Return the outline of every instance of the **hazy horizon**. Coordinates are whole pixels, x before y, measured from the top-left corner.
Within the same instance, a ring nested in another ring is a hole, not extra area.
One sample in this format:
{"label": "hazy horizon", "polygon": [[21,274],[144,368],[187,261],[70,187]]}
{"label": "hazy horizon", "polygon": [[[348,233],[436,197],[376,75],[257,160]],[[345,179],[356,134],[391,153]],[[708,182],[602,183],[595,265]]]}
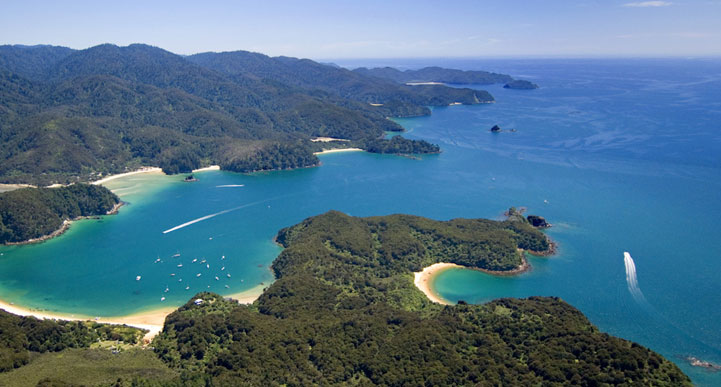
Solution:
{"label": "hazy horizon", "polygon": [[123,46],[139,41],[183,55],[211,51],[215,52],[243,50],[274,56],[281,55],[316,59],[429,58],[443,57],[470,58],[525,58],[712,57],[721,56],[721,25],[716,21],[721,13],[721,1],[598,1],[588,0],[569,3],[557,0],[542,2],[483,2],[463,1],[449,5],[425,1],[401,1],[388,3],[372,0],[360,3],[321,1],[298,3],[286,1],[264,4],[246,2],[214,1],[201,6],[188,2],[159,1],[151,4],[135,1],[105,4],[86,0],[59,4],[45,0],[0,4],[0,44],[47,44],[82,49],[107,42]]}

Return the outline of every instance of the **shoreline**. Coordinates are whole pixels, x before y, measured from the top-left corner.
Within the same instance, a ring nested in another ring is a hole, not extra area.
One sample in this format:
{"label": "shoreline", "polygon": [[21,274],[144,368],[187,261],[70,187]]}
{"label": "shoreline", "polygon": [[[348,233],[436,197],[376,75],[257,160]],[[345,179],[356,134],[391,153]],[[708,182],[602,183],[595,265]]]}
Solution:
{"label": "shoreline", "polygon": [[443,305],[452,305],[452,303],[444,299],[436,293],[431,285],[433,278],[442,272],[452,268],[467,268],[463,266],[451,263],[436,263],[424,268],[421,272],[414,272],[414,284],[419,290],[425,294],[428,299],[432,302]]}
{"label": "shoreline", "polygon": [[191,174],[192,173],[195,173],[207,171],[216,171],[221,169],[219,165],[212,165],[210,166],[192,170]]}
{"label": "shoreline", "polygon": [[128,176],[145,173],[162,173],[162,169],[158,167],[143,167],[133,171],[117,174],[111,175],[101,179],[89,183],[95,185],[100,185],[109,181]]}
{"label": "shoreline", "polygon": [[530,271],[532,267],[525,256],[525,252],[538,257],[547,257],[556,254],[558,245],[546,236],[549,244],[549,250],[542,252],[529,251],[518,248],[518,253],[520,254],[522,261],[521,265],[511,270],[497,271],[479,268],[474,268],[446,262],[436,263],[426,267],[420,272],[414,272],[414,285],[431,301],[443,305],[454,305],[439,295],[431,285],[435,277],[441,273],[449,269],[456,268],[479,271],[488,274],[501,277],[518,275]]}
{"label": "shoreline", "polygon": [[55,238],[65,233],[71,226],[73,222],[88,219],[93,219],[102,216],[118,214],[120,208],[127,203],[120,201],[103,215],[80,216],[72,219],[65,219],[59,228],[49,234],[23,241],[17,242],[7,242],[3,244],[6,246],[15,246],[39,243]]}
{"label": "shoreline", "polygon": [[[48,312],[18,305],[0,300],[0,308],[11,314],[26,317],[31,316],[40,319],[60,320],[71,321],[88,321],[106,324],[117,325],[125,325],[149,331],[143,336],[143,343],[147,344],[158,334],[162,331],[165,319],[168,315],[178,309],[182,305],[157,308],[122,316],[101,317],[59,312]],[[240,304],[250,304],[257,300],[264,290],[265,286],[258,285],[250,289],[224,296],[235,300]]]}
{"label": "shoreline", "polygon": [[338,148],[334,149],[330,149],[312,153],[317,156],[318,155],[328,154],[333,153],[357,151],[363,151],[363,149],[357,148]]}

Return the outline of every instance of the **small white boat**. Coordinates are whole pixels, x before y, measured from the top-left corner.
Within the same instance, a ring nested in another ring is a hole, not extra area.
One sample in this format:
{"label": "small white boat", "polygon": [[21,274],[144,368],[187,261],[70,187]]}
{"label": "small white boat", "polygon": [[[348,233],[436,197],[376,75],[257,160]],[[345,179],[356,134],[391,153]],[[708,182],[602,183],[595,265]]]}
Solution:
{"label": "small white boat", "polygon": [[202,262],[200,263],[206,263],[206,259],[204,259],[200,261]]}
{"label": "small white boat", "polygon": [[166,288],[164,292],[166,292],[166,294],[169,290],[169,289],[166,285]]}
{"label": "small white boat", "polygon": [[196,277],[200,277],[202,274],[201,273],[197,273],[196,276]]}
{"label": "small white boat", "polygon": [[177,254],[172,255],[172,257],[180,257],[181,254],[179,253],[175,253]]}
{"label": "small white boat", "polygon": [[227,277],[229,278],[232,276],[229,274],[227,274]]}
{"label": "small white boat", "polygon": [[224,254],[221,258],[223,261],[225,258]]}
{"label": "small white boat", "polygon": [[136,281],[137,281],[141,280],[141,276],[139,275],[137,276],[136,277]]}
{"label": "small white boat", "polygon": [[229,285],[225,285],[225,288],[229,288]]}
{"label": "small white boat", "polygon": [[170,275],[171,277],[175,276],[175,273],[171,273]]}
{"label": "small white boat", "polygon": [[222,266],[221,271],[224,271],[225,269],[225,267],[223,267]]}
{"label": "small white boat", "polygon": [[206,266],[209,270],[209,264],[206,264]]}
{"label": "small white boat", "polygon": [[193,263],[197,262],[197,258],[196,258],[192,260],[192,264]]}
{"label": "small white boat", "polygon": [[182,282],[182,278],[181,277],[178,281],[178,282]]}
{"label": "small white boat", "polygon": [[161,261],[161,259],[159,258],[155,260],[154,263],[162,262]]}
{"label": "small white boat", "polygon": [[185,290],[189,290],[190,287],[188,286],[186,286]]}
{"label": "small white boat", "polygon": [[179,267],[179,268],[184,266],[182,264],[178,264],[177,267]]}
{"label": "small white boat", "polygon": [[161,301],[160,299],[161,303],[163,301],[165,301],[165,297],[161,297]]}
{"label": "small white boat", "polygon": [[219,277],[217,276],[215,276],[215,280],[219,280]]}

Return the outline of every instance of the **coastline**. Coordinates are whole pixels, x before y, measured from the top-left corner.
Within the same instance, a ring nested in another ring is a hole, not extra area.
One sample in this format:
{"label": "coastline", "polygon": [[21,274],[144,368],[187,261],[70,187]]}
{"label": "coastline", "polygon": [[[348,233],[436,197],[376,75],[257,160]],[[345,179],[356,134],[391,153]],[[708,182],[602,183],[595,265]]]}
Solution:
{"label": "coastline", "polygon": [[464,268],[466,267],[451,263],[436,263],[425,268],[420,272],[414,272],[414,285],[422,292],[423,292],[430,301],[443,305],[452,305],[452,303],[444,299],[434,291],[431,285],[432,279],[437,275],[442,272],[452,268]]}
{"label": "coastline", "polygon": [[95,185],[100,185],[109,181],[128,176],[145,173],[162,173],[162,169],[158,167],[142,167],[142,168],[129,172],[111,175],[96,181],[89,183]]}
{"label": "coastline", "polygon": [[[101,317],[97,316],[95,317],[79,314],[48,312],[17,305],[0,300],[0,308],[9,313],[25,317],[30,316],[40,319],[44,319],[74,321],[89,321],[107,324],[118,325],[125,325],[137,328],[148,330],[143,339],[144,344],[148,344],[154,337],[162,331],[165,319],[168,315],[178,309],[180,305],[176,307],[167,307],[152,309],[123,316]],[[263,293],[265,286],[260,285],[244,291],[224,296],[235,300],[240,304],[249,304],[253,302]]]}
{"label": "coastline", "polygon": [[[89,216],[81,216],[71,219],[65,219],[59,228],[49,234],[23,241],[17,242],[7,242],[3,245],[10,246],[27,245],[31,244],[40,243],[53,238],[60,236],[68,230],[72,224],[72,222],[85,219],[90,219],[98,217],[103,215],[93,215]],[[109,211],[107,211],[105,215],[114,215],[118,213],[120,208],[126,203],[122,201],[118,201]]]}
{"label": "coastline", "polygon": [[214,171],[219,170],[221,169],[219,165],[212,165],[210,166],[192,170],[192,173],[195,173],[207,171]]}
{"label": "coastline", "polygon": [[444,305],[452,305],[452,303],[442,298],[431,285],[435,276],[451,268],[458,268],[478,271],[497,276],[511,276],[520,274],[531,270],[531,266],[525,256],[526,252],[532,255],[540,257],[547,257],[556,254],[557,250],[557,244],[553,242],[550,238],[546,237],[549,244],[549,250],[542,252],[529,251],[518,248],[518,252],[521,257],[522,261],[521,265],[511,270],[497,271],[479,268],[468,267],[452,263],[436,263],[424,268],[421,272],[414,272],[414,284],[432,302]]}
{"label": "coastline", "polygon": [[316,155],[320,155],[332,153],[344,152],[359,151],[363,151],[363,149],[357,148],[339,148],[335,149],[332,149],[324,150],[320,152],[315,152],[312,154]]}

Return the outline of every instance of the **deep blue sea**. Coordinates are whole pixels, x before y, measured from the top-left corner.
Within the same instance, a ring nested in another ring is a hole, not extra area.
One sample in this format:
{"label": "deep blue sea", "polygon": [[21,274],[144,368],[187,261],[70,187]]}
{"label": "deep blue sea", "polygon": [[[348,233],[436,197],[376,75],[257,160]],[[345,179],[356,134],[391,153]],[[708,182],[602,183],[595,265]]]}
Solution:
{"label": "deep blue sea", "polygon": [[[443,219],[462,217],[498,218],[509,206],[528,207],[528,213],[541,215],[554,225],[546,233],[560,245],[556,257],[530,259],[533,269],[521,276],[500,278],[469,270],[449,270],[438,277],[434,285],[445,298],[480,303],[499,297],[558,296],[578,308],[602,331],[641,343],[674,361],[700,385],[721,385],[721,374],[689,366],[683,358],[690,355],[721,364],[721,64],[721,59],[465,60],[421,59],[417,60],[335,61],[348,67],[387,65],[415,68],[430,65],[501,72],[540,84],[537,90],[507,90],[498,85],[470,87],[489,90],[498,101],[493,104],[433,108],[433,116],[398,120],[407,130],[406,136],[440,144],[444,153],[415,159],[354,152],[323,155],[321,168],[244,175],[222,172],[202,172],[198,183],[181,183],[178,177],[137,176],[108,185],[130,203],[119,215],[75,223],[66,235],[38,245],[0,248],[0,299],[35,308],[90,315],[118,315],[161,306],[181,305],[197,291],[210,289],[227,295],[273,281],[268,266],[280,250],[271,241],[278,229],[333,208],[357,216],[408,213]],[[623,253],[628,251],[635,265],[635,276],[628,277]],[[165,230],[214,214],[218,214],[165,234]],[[496,124],[505,129],[501,134],[488,132]]]}

